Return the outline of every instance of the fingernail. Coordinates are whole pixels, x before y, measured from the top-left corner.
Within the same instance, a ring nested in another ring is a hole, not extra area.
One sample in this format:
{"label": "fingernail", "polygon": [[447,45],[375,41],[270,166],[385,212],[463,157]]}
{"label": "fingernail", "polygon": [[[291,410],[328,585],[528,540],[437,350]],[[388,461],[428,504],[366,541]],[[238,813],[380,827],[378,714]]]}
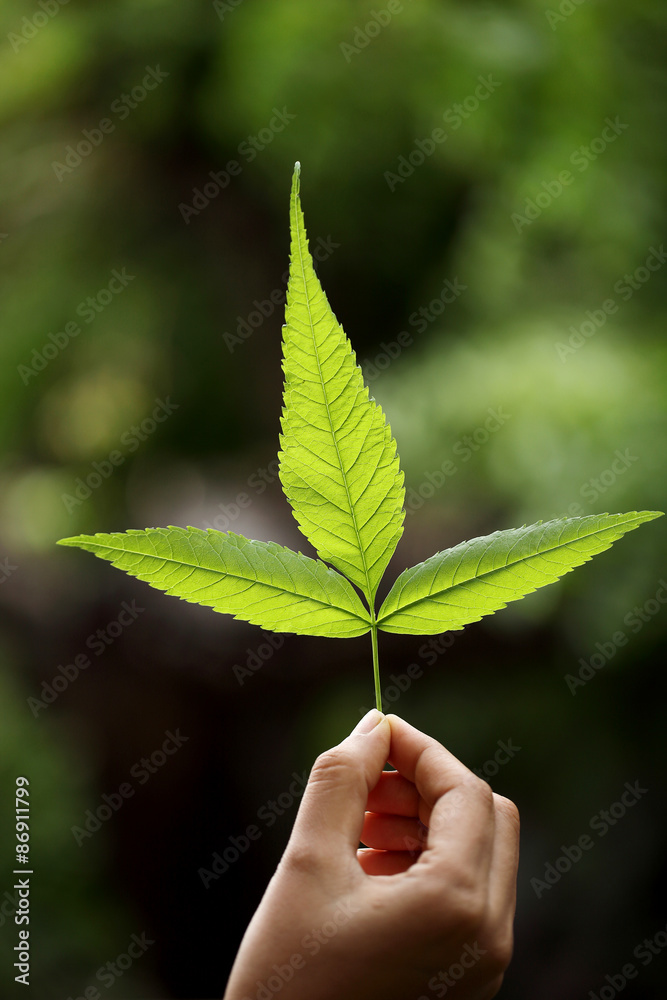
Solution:
{"label": "fingernail", "polygon": [[365,734],[370,732],[386,717],[376,709],[372,709],[364,716],[352,731],[352,733],[360,733]]}

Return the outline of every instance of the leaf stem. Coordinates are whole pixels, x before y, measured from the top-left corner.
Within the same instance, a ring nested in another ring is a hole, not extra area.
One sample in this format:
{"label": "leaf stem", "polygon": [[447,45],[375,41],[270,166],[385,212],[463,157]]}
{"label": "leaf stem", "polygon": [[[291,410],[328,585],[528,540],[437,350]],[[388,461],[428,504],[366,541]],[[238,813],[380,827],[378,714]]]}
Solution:
{"label": "leaf stem", "polygon": [[376,707],[378,711],[382,712],[382,695],[380,683],[378,647],[377,630],[377,626],[374,613],[372,615],[371,630],[374,678],[375,684]]}

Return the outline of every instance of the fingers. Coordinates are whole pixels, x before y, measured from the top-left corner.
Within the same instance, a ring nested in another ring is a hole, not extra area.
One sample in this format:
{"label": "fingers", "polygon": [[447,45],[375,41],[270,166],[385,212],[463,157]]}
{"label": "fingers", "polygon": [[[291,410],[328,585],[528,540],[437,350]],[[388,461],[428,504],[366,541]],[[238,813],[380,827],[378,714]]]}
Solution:
{"label": "fingers", "polygon": [[377,783],[388,756],[390,743],[390,728],[384,716],[373,709],[342,743],[321,755],[314,764],[298,813],[288,848],[289,857],[316,857],[321,862],[339,868],[344,856],[355,862],[368,796]]}
{"label": "fingers", "polygon": [[491,863],[489,887],[489,911],[493,920],[500,924],[513,921],[516,904],[516,890],[519,855],[519,814],[514,803],[498,794],[494,794],[495,818],[495,835]]}
{"label": "fingers", "polygon": [[370,812],[415,817],[419,815],[419,795],[414,784],[397,771],[383,771],[375,788],[370,792],[366,809]]}
{"label": "fingers", "polygon": [[431,807],[447,792],[471,773],[459,760],[434,739],[425,735],[395,715],[387,715],[391,730],[390,763],[410,782],[417,787],[418,792]]}
{"label": "fingers", "polygon": [[398,851],[368,850],[360,849],[357,853],[357,859],[364,872],[371,876],[392,876],[406,871],[418,860],[418,855],[405,851]]}
{"label": "fingers", "polygon": [[362,829],[360,839],[367,847],[385,851],[421,851],[426,838],[426,829],[416,818],[389,815],[367,812]]}
{"label": "fingers", "polygon": [[439,865],[450,873],[454,857],[463,878],[469,873],[477,879],[485,879],[490,868],[495,825],[495,813],[493,795],[489,786],[470,771],[455,757],[435,740],[423,734],[396,716],[390,715],[388,719],[391,727],[390,763],[409,781],[413,782],[427,809],[431,808],[428,839],[422,862]]}

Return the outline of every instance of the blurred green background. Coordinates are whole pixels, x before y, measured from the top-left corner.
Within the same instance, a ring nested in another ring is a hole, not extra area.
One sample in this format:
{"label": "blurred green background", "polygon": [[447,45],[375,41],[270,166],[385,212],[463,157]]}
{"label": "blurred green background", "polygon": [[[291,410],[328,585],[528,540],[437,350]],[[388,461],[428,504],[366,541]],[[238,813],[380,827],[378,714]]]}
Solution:
{"label": "blurred green background", "polygon": [[[321,278],[397,439],[412,508],[388,580],[406,566],[466,537],[559,515],[665,508],[665,284],[667,8],[658,0],[464,2],[460,0],[404,0],[399,9],[356,2],[119,0],[115,3],[1,0],[0,7],[0,231],[2,326],[0,345],[0,660],[3,863],[0,958],[7,996],[22,994],[13,980],[13,787],[17,774],[30,778],[32,813],[32,996],[83,997],[219,997],[241,936],[286,842],[299,798],[288,790],[320,751],[345,735],[373,700],[369,643],[286,637],[273,648],[260,630],[165,597],[82,553],[54,548],[63,535],[169,524],[225,528],[308,550],[274,475],[281,400],[280,334],[288,245],[288,197],[293,162],[302,162],[302,199]],[[387,706],[437,738],[520,806],[523,825],[516,954],[500,996],[520,1000],[596,995],[627,961],[641,970],[626,995],[662,998],[667,955],[642,966],[632,951],[665,927],[664,662],[666,528],[663,520],[647,525],[563,581],[429,649],[418,637],[383,637],[381,663]],[[649,791],[556,884],[540,891],[535,880],[636,780]],[[138,957],[103,971],[127,952],[133,934],[154,942]],[[499,766],[499,740],[521,748]],[[242,849],[251,823],[262,837]],[[580,669],[591,680],[571,690]]]}

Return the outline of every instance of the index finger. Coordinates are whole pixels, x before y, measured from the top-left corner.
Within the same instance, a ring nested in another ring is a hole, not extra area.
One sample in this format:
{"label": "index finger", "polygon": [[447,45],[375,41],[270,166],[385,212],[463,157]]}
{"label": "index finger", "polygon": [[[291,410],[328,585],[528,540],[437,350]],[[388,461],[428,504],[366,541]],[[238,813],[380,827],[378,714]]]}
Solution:
{"label": "index finger", "polygon": [[454,857],[460,865],[469,865],[481,875],[487,875],[490,865],[495,824],[493,794],[488,784],[479,778],[437,741],[416,729],[395,715],[388,715],[391,732],[389,761],[403,776],[414,783],[420,795],[431,810],[428,839],[422,860],[451,863]]}
{"label": "index finger", "polygon": [[450,752],[433,738],[426,735],[395,715],[387,715],[391,730],[391,740],[389,762],[402,775],[415,785],[427,804],[431,807],[445,794],[472,772]]}

